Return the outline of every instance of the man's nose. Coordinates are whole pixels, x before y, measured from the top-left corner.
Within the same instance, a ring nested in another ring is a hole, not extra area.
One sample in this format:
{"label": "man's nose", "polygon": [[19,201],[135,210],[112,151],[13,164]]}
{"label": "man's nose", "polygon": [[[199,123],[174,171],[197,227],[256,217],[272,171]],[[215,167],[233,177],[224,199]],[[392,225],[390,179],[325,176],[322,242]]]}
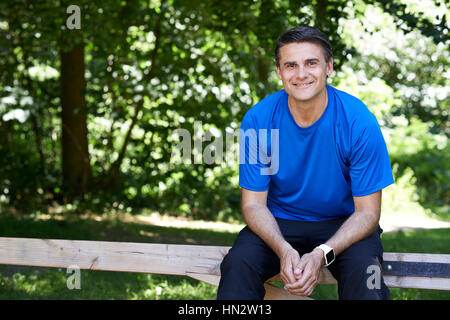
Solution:
{"label": "man's nose", "polygon": [[298,78],[304,78],[306,77],[308,72],[307,73],[307,69],[303,66],[300,65],[297,69],[296,76]]}

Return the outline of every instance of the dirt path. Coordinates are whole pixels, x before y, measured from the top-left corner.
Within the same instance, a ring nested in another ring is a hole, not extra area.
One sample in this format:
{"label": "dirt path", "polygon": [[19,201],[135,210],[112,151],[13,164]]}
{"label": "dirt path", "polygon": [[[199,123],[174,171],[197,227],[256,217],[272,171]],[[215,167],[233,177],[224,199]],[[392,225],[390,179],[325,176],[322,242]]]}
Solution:
{"label": "dirt path", "polygon": [[380,219],[380,225],[384,232],[393,232],[401,230],[405,231],[409,230],[424,229],[447,228],[450,228],[450,222],[441,221],[430,218],[424,215],[409,215],[404,213],[393,214],[391,213],[387,215],[382,215]]}
{"label": "dirt path", "polygon": [[[131,218],[137,222],[161,226],[186,228],[207,229],[221,231],[238,232],[245,226],[241,224],[228,224],[228,223],[193,220],[168,216],[162,216],[158,214],[153,214],[148,216],[138,216]],[[381,216],[380,225],[384,232],[394,232],[400,230],[428,229],[439,228],[450,228],[450,222],[435,220],[423,215],[394,214],[390,213]]]}

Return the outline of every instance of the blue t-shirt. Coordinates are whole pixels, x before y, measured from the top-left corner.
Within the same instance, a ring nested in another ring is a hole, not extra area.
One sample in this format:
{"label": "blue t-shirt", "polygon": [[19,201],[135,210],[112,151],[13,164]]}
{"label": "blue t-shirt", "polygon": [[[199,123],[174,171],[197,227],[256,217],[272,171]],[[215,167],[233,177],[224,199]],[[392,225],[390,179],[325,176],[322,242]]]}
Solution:
{"label": "blue t-shirt", "polygon": [[262,100],[247,112],[241,124],[240,141],[240,158],[239,183],[240,187],[254,191],[268,191],[267,206],[275,217],[289,220],[320,221],[335,219],[350,215],[354,212],[353,196],[359,197],[381,190],[394,182],[387,148],[376,118],[360,100],[344,92],[327,85],[328,97],[328,104],[320,118],[309,127],[301,127],[296,123],[289,110],[287,93],[283,90],[270,95]]}

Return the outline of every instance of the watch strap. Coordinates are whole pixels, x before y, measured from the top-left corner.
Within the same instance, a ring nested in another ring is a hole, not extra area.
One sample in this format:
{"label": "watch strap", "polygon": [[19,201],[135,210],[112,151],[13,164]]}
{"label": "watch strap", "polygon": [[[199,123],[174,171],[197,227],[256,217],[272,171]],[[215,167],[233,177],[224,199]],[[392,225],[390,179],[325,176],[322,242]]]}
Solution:
{"label": "watch strap", "polygon": [[[325,263],[325,267],[329,266],[334,260],[335,259],[334,252],[333,248],[325,244],[322,244],[318,246],[323,252]],[[327,256],[331,251],[332,253],[332,260],[330,261],[328,261]]]}

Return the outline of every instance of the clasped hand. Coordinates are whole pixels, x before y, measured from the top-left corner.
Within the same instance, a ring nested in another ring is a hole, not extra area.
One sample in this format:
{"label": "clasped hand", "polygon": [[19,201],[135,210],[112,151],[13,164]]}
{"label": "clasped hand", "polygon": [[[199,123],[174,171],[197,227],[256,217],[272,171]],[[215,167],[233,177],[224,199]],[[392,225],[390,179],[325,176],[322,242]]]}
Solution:
{"label": "clasped hand", "polygon": [[285,290],[292,294],[302,296],[307,296],[311,295],[318,282],[320,271],[323,264],[323,254],[320,249],[316,249],[309,253],[305,254],[301,257],[296,250],[291,247],[290,249],[286,250],[280,261],[281,267],[280,274],[281,278],[285,285]]}

